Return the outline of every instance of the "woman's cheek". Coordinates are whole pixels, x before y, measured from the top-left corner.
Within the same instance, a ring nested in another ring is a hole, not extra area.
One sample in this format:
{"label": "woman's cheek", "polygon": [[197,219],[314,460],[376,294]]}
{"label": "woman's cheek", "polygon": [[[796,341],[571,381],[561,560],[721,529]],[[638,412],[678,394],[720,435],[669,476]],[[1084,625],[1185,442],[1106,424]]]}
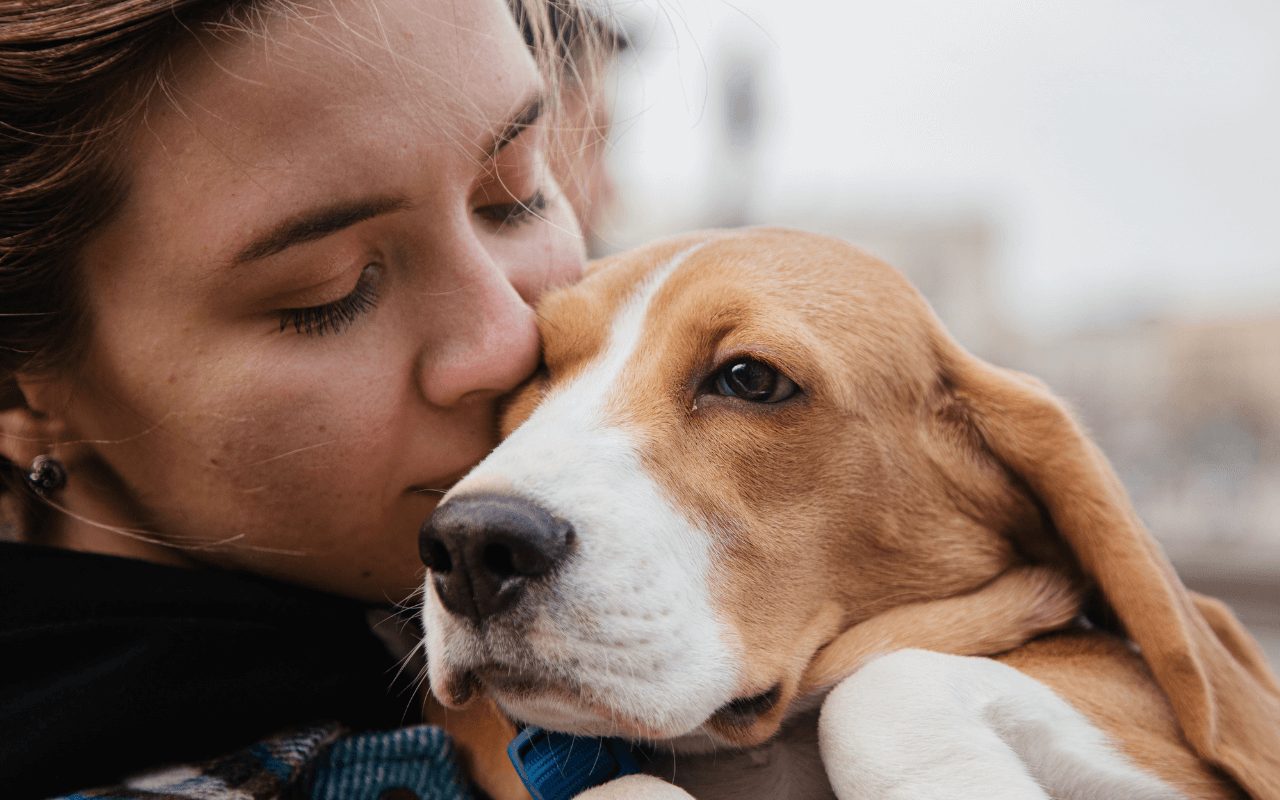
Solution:
{"label": "woman's cheek", "polygon": [[347,483],[362,464],[369,473],[377,474],[380,464],[375,454],[384,453],[389,443],[380,441],[393,426],[398,407],[394,382],[348,368],[316,366],[316,373],[303,369],[301,375],[284,367],[261,377],[252,390],[228,405],[239,410],[239,423],[221,432],[222,448],[231,463],[239,464],[239,480],[261,487],[292,477],[331,484],[340,478]]}
{"label": "woman's cheek", "polygon": [[159,446],[142,458],[163,472],[139,485],[168,485],[174,508],[193,503],[204,509],[204,527],[234,524],[239,535],[270,526],[309,527],[342,525],[345,511],[360,503],[386,476],[389,444],[380,440],[391,429],[396,407],[393,382],[372,374],[366,361],[363,369],[342,366],[342,335],[325,342],[292,342],[308,345],[308,357],[210,363],[188,374],[199,376],[168,402],[188,410],[174,417],[175,426],[161,425]]}

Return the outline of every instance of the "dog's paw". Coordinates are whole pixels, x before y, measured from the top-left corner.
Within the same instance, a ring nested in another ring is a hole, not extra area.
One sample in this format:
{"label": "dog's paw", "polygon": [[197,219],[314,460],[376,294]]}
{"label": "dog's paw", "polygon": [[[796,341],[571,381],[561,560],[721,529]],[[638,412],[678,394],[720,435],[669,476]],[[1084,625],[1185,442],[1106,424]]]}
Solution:
{"label": "dog's paw", "polygon": [[660,779],[649,775],[636,774],[623,777],[577,795],[576,800],[693,800],[692,796],[678,787]]}

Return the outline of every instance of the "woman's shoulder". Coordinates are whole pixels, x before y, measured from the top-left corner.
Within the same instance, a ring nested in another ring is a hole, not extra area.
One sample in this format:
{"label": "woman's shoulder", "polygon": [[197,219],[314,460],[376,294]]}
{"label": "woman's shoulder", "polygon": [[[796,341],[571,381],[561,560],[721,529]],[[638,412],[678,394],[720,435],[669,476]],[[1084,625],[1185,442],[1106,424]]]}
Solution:
{"label": "woman's shoulder", "polygon": [[63,796],[61,800],[319,800],[470,800],[473,796],[458,765],[457,755],[447,734],[437,727],[422,725],[384,731],[352,732],[335,723],[300,729],[266,739],[234,752],[199,764],[175,765],[139,774],[118,785],[82,791]]}

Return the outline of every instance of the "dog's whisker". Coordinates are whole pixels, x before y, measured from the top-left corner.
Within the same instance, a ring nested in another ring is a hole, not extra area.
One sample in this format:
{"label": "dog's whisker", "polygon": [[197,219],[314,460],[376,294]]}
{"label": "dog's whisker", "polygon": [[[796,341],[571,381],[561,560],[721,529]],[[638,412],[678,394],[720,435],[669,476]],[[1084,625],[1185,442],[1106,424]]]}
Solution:
{"label": "dog's whisker", "polygon": [[428,487],[414,487],[411,491],[416,494],[437,494],[442,496],[448,493],[448,489],[443,489]]}

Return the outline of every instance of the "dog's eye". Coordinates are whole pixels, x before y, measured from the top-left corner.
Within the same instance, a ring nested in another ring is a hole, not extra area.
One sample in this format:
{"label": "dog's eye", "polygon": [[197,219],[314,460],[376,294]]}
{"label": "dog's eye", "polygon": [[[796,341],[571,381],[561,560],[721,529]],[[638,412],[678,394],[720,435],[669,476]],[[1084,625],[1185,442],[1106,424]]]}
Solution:
{"label": "dog's eye", "polygon": [[794,395],[797,391],[796,385],[787,377],[765,363],[749,358],[741,358],[730,362],[720,369],[715,378],[714,387],[718,394],[758,403],[777,403]]}

